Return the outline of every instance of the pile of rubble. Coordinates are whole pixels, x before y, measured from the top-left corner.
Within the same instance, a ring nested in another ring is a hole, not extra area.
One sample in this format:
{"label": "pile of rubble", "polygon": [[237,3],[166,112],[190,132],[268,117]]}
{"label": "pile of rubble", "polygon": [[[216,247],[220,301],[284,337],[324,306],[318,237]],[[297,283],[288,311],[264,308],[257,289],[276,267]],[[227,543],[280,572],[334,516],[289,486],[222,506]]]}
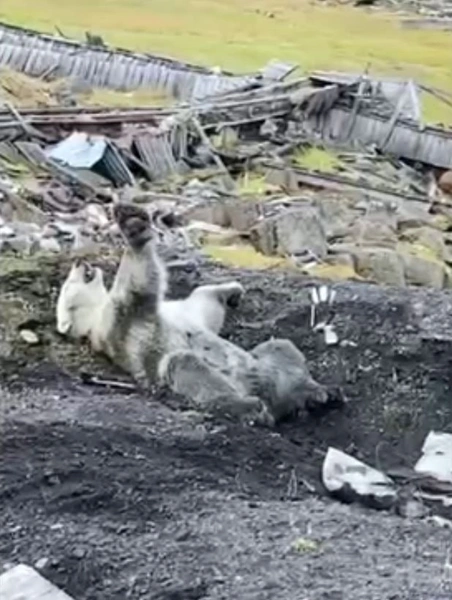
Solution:
{"label": "pile of rubble", "polygon": [[[355,7],[373,10],[391,11],[403,17],[401,23],[403,27],[415,29],[446,30],[452,29],[452,3],[448,0],[432,0],[426,1],[422,0],[350,0],[344,4],[350,4]],[[320,0],[321,4],[343,5],[344,1],[332,0]]]}
{"label": "pile of rubble", "polygon": [[332,496],[346,502],[356,501],[376,509],[386,509],[395,508],[403,516],[410,518],[420,518],[433,513],[431,520],[441,526],[452,528],[452,521],[450,521],[452,502],[452,433],[430,431],[423,445],[421,456],[413,468],[403,468],[395,469],[388,475],[333,447],[329,448],[324,460],[322,470],[322,481],[325,487]]}
{"label": "pile of rubble", "polygon": [[422,123],[420,92],[429,91],[449,103],[447,95],[406,81],[371,78],[368,74],[317,72],[294,79],[294,66],[273,61],[258,73],[241,76],[148,55],[138,55],[91,41],[86,44],[1,25],[0,63],[30,75],[48,78],[51,63],[53,78],[84,81],[90,85],[125,90],[147,84],[172,95],[175,103],[166,107],[122,109],[75,106],[23,108],[9,100],[0,111],[0,251],[6,253],[61,252],[115,242],[117,238],[110,216],[110,203],[125,197],[147,204],[151,211],[161,207],[182,217],[185,226],[172,229],[169,245],[184,251],[207,244],[235,256],[241,252],[280,259],[283,265],[328,278],[365,279],[389,284],[449,287],[452,283],[452,130]]}

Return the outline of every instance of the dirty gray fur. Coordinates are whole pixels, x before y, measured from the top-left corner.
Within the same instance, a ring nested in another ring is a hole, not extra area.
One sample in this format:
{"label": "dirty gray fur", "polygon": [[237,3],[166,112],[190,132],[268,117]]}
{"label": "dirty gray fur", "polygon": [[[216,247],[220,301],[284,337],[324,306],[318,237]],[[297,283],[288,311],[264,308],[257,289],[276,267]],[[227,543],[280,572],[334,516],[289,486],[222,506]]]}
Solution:
{"label": "dirty gray fur", "polygon": [[308,402],[325,404],[328,395],[325,387],[314,381],[310,375],[304,356],[290,341],[273,339],[261,344],[249,352],[219,336],[228,306],[237,306],[243,290],[238,282],[198,287],[183,301],[169,301],[165,299],[168,284],[166,268],[158,256],[151,219],[145,210],[135,204],[119,203],[114,206],[114,216],[126,243],[126,247],[113,284],[104,305],[89,334],[93,348],[108,355],[111,360],[130,373],[141,387],[146,388],[157,379],[189,398],[197,408],[213,414],[236,417],[268,426],[297,412]]}

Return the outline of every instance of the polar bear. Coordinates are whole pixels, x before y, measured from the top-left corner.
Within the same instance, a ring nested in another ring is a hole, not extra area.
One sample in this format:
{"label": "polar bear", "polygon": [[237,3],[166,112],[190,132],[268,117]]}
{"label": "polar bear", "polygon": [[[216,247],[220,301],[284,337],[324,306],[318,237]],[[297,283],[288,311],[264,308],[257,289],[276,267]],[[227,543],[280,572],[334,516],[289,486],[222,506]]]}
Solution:
{"label": "polar bear", "polygon": [[199,286],[184,300],[167,300],[168,276],[166,269],[156,250],[155,235],[150,217],[145,209],[130,203],[119,203],[114,206],[114,217],[124,238],[125,249],[111,289],[106,289],[102,270],[91,266],[82,260],[75,261],[61,288],[57,303],[57,330],[62,334],[76,339],[88,338],[94,350],[104,354],[124,370],[130,373],[144,390],[157,380],[188,397],[195,406],[211,413],[233,416],[270,426],[310,404],[323,405],[328,402],[328,390],[310,376],[304,355],[288,340],[271,339],[248,352],[220,336],[228,307],[237,306],[244,292],[242,285],[238,281]]}

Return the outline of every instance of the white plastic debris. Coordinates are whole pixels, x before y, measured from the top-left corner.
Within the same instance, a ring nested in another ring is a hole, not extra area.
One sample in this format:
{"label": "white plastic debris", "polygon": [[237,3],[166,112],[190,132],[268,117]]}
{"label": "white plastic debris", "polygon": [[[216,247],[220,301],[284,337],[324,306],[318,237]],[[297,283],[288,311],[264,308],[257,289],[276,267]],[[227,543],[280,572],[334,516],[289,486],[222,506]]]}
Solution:
{"label": "white plastic debris", "polygon": [[325,341],[326,345],[335,345],[337,344],[339,340],[338,336],[335,331],[333,325],[326,325],[324,328]]}
{"label": "white plastic debris", "polygon": [[36,333],[30,330],[25,329],[21,329],[23,330],[20,330],[20,337],[21,337],[23,341],[30,345],[35,345],[39,344],[39,338]]}
{"label": "white plastic debris", "polygon": [[442,482],[452,483],[452,434],[448,433],[431,431],[424,442],[422,450],[422,455],[413,469],[418,473],[430,476]]}
{"label": "white plastic debris", "polygon": [[340,341],[333,325],[322,322],[314,326],[314,331],[320,331],[324,333],[324,337],[326,345],[335,345]]}
{"label": "white plastic debris", "polygon": [[319,288],[318,293],[320,302],[325,302],[325,304],[328,300],[329,294],[328,286],[324,285]]}
{"label": "white plastic debris", "polygon": [[52,252],[57,253],[61,251],[61,247],[57,240],[55,238],[42,236],[40,240],[39,241],[40,245],[40,249],[45,252]]}
{"label": "white plastic debris", "polygon": [[45,568],[47,565],[49,561],[50,560],[46,557],[42,557],[36,561],[34,566],[37,570],[41,570]]}
{"label": "white plastic debris", "polygon": [[88,220],[91,224],[96,225],[102,228],[107,227],[109,223],[109,220],[104,209],[100,206],[96,204],[91,203],[86,206],[86,215]]}
{"label": "white plastic debris", "polygon": [[325,487],[330,493],[348,500],[352,499],[359,500],[365,503],[372,503],[376,508],[389,507],[396,500],[397,494],[393,481],[386,475],[336,448],[330,447],[325,457],[322,468],[322,480]]}
{"label": "white plastic debris", "polygon": [[8,238],[13,237],[15,236],[15,232],[14,229],[7,225],[3,225],[5,226],[0,227],[0,237]]}
{"label": "white plastic debris", "polygon": [[320,300],[319,294],[317,288],[312,288],[311,291],[311,296],[312,302],[315,306],[319,304]]}
{"label": "white plastic debris", "polygon": [[20,564],[3,573],[0,577],[0,600],[44,600],[72,600],[71,597],[48,581],[32,568],[24,564]]}

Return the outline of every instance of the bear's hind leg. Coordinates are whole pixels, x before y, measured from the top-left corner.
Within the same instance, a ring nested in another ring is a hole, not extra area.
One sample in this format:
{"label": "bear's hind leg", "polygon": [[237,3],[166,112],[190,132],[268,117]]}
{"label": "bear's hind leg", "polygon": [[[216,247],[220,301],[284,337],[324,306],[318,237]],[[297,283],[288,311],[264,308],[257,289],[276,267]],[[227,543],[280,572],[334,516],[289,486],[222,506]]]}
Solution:
{"label": "bear's hind leg", "polygon": [[252,421],[256,423],[269,426],[273,426],[273,421],[264,403],[257,397],[244,395],[234,384],[233,379],[227,376],[226,372],[221,372],[204,361],[195,353],[188,350],[181,350],[166,354],[159,363],[159,379],[176,392],[187,396],[193,403],[195,407],[215,415],[234,417],[247,421]]}
{"label": "bear's hind leg", "polygon": [[305,408],[309,410],[313,407],[324,407],[328,402],[328,389],[314,380],[309,371],[304,354],[288,339],[272,339],[257,346],[251,351],[251,355],[256,359],[263,380],[269,379],[273,382],[271,398],[269,402],[271,411],[276,421],[295,416],[299,410]]}

